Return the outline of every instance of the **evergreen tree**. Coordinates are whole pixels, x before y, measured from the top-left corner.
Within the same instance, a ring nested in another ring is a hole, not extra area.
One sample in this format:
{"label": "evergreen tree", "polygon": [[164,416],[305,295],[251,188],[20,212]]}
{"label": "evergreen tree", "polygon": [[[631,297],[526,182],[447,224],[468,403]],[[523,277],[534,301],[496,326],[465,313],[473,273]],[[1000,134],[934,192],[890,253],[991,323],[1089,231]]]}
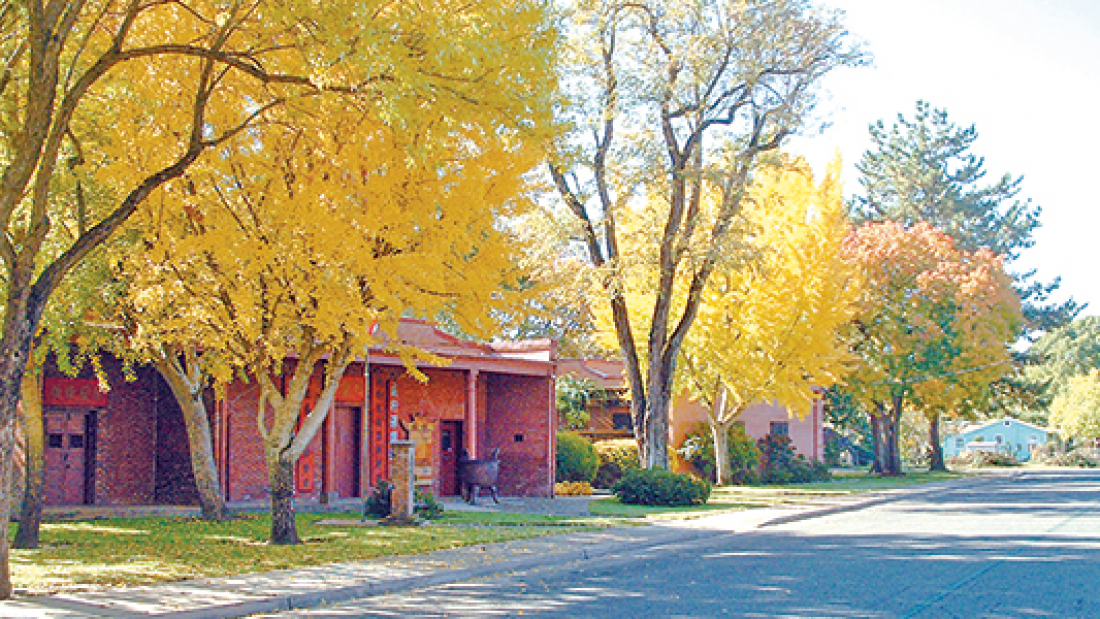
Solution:
{"label": "evergreen tree", "polygon": [[925,101],[917,101],[915,117],[910,121],[900,114],[896,123],[888,130],[881,120],[868,127],[875,146],[864,154],[858,165],[864,194],[856,198],[856,217],[875,221],[892,220],[909,226],[923,220],[951,235],[959,248],[969,251],[987,248],[1011,261],[1024,249],[1033,245],[1032,233],[1038,227],[1040,209],[1029,201],[1017,199],[1022,178],[1006,174],[990,186],[985,184],[984,159],[971,153],[970,149],[978,136],[975,126],[960,128],[948,119],[946,111],[933,108]]}
{"label": "evergreen tree", "polygon": [[[1010,265],[1021,252],[1034,244],[1033,234],[1039,225],[1040,207],[1019,198],[1022,177],[1005,174],[992,184],[987,183],[984,159],[972,153],[971,149],[978,136],[975,126],[960,127],[948,119],[947,112],[918,100],[912,121],[901,114],[889,130],[881,120],[868,127],[874,144],[857,165],[864,194],[856,197],[853,206],[855,219],[876,221],[891,220],[910,225],[924,220],[951,235],[960,249],[971,251],[987,248],[1004,257]],[[1032,280],[1034,272],[1016,274],[1014,284],[1023,301],[1028,330],[1045,331],[1073,320],[1083,307],[1072,300],[1057,305],[1048,301],[1059,286],[1058,280],[1047,283]]]}

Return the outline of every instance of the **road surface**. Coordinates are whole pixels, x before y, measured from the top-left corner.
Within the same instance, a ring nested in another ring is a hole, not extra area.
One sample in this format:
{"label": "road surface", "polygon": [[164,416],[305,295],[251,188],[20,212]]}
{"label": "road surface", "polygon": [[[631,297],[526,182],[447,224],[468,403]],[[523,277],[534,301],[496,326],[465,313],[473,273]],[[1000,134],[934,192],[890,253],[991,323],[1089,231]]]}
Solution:
{"label": "road surface", "polygon": [[539,616],[568,617],[1100,617],[1100,471],[1072,470],[1064,471],[1027,471],[970,482],[964,487],[929,492],[872,507],[741,533],[722,532],[721,519],[711,519],[714,532],[701,539],[426,589],[364,599],[280,616],[313,617],[385,616],[419,617]]}

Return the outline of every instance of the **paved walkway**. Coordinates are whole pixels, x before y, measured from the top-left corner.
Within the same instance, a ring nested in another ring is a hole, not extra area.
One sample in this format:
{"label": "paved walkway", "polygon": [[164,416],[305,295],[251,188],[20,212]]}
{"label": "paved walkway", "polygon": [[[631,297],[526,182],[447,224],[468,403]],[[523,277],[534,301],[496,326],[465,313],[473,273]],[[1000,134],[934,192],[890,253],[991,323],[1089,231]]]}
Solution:
{"label": "paved walkway", "polygon": [[[911,489],[849,495],[810,503],[722,514],[689,520],[663,522],[648,526],[621,527],[452,549],[428,553],[232,577],[186,581],[131,588],[30,597],[0,603],[0,617],[141,617],[210,618],[233,617],[311,607],[358,598],[462,581],[503,571],[520,570],[610,555],[626,550],[680,543],[717,532],[747,532],[761,527],[884,503],[916,492],[934,492],[946,484],[932,484]],[[563,497],[555,499],[504,498],[499,506],[490,501],[472,507],[449,502],[447,508],[575,515],[588,512],[586,498]],[[969,482],[957,479],[952,485]]]}

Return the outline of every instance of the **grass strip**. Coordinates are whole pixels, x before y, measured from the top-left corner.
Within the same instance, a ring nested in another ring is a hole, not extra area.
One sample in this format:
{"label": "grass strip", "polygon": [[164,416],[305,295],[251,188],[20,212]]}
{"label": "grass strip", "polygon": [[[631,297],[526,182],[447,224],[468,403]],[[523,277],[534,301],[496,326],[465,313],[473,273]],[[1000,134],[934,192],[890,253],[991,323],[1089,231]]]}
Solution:
{"label": "grass strip", "polygon": [[339,519],[358,520],[358,514],[299,514],[296,519],[303,544],[291,546],[270,545],[266,541],[271,528],[268,515],[245,515],[232,521],[212,523],[194,519],[144,518],[42,523],[42,546],[35,550],[12,550],[11,563],[14,586],[22,593],[39,594],[107,587],[125,587],[188,579],[226,576],[410,554],[581,530],[597,523],[585,522],[568,523],[554,518],[511,514],[465,514],[456,512],[426,527],[337,527],[317,525],[320,520]]}

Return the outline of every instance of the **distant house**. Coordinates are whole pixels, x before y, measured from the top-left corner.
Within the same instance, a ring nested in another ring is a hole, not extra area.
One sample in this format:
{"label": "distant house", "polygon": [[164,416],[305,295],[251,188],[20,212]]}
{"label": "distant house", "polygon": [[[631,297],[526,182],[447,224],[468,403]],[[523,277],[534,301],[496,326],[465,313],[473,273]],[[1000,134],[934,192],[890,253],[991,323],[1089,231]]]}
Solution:
{"label": "distant house", "polygon": [[[590,380],[597,386],[598,394],[589,402],[590,424],[579,432],[593,440],[608,438],[628,438],[633,436],[631,423],[629,394],[623,375],[623,363],[617,360],[599,359],[575,359],[563,358],[558,360],[557,369],[559,376],[569,375]],[[799,415],[779,405],[763,403],[751,406],[742,413],[739,421],[745,424],[746,434],[758,440],[771,433],[789,435],[797,452],[812,460],[821,460],[824,456],[824,435],[823,402],[819,399],[814,401],[811,409]],[[675,398],[670,416],[670,447],[679,447],[687,436],[698,424],[707,420],[706,410],[701,404],[685,397]]]}
{"label": "distant house", "polygon": [[[749,406],[739,417],[739,422],[744,423],[746,435],[759,440],[769,434],[789,435],[795,451],[810,460],[822,460],[824,456],[824,405],[822,399],[816,398],[807,411],[794,411],[776,403],[761,403]],[[701,423],[707,423],[707,411],[701,403],[681,396],[674,401],[670,422],[670,444],[675,447],[681,445],[687,435]]]}
{"label": "distant house", "polygon": [[1028,461],[1034,451],[1046,445],[1050,432],[1038,426],[1009,417],[1001,419],[984,421],[966,425],[957,432],[945,435],[943,442],[943,453],[946,460],[964,453],[976,451],[986,451],[1012,454],[1019,462]]}

